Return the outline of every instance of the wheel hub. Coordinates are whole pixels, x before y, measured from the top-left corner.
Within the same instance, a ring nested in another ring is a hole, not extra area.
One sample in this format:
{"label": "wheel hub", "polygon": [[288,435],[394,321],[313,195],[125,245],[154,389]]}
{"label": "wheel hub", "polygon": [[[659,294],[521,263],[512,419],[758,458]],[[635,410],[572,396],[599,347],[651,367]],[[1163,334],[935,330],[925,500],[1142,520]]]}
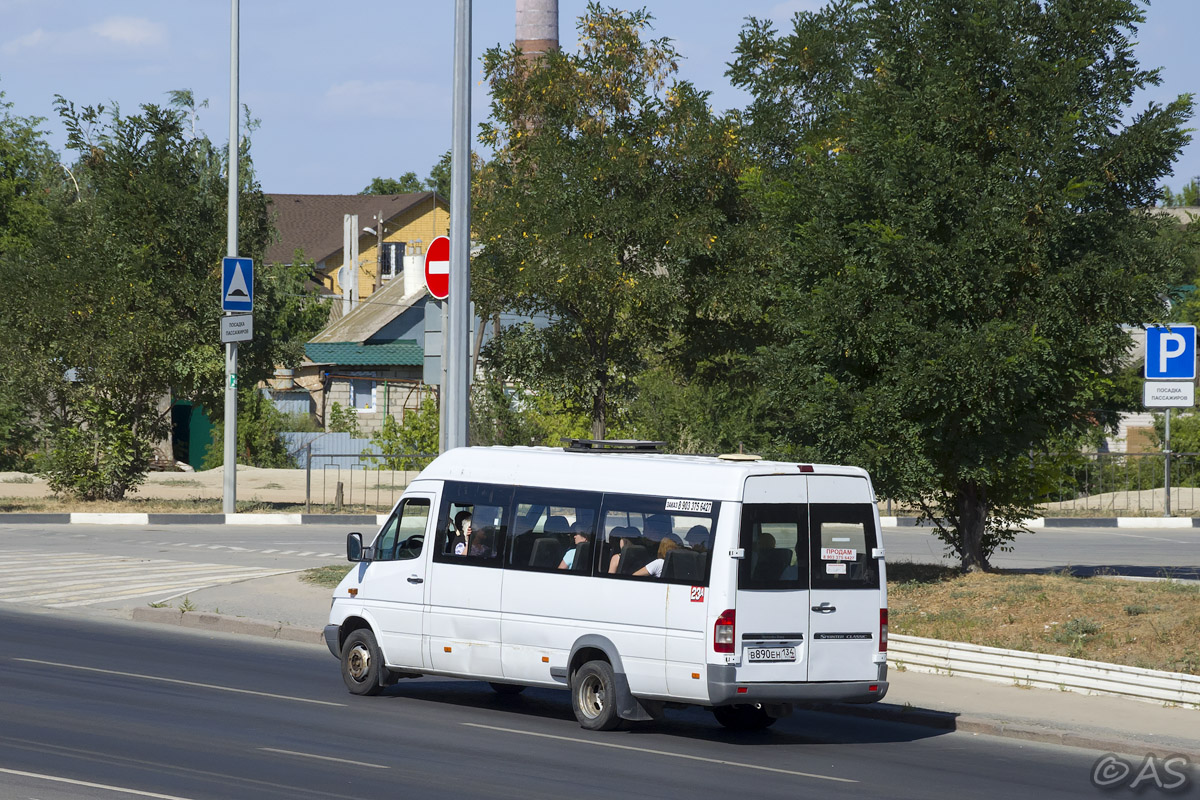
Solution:
{"label": "wheel hub", "polygon": [[593,676],[589,676],[580,687],[580,708],[591,718],[598,717],[604,710],[606,698],[602,682]]}
{"label": "wheel hub", "polygon": [[368,675],[371,663],[371,655],[368,649],[360,645],[356,645],[349,654],[348,659],[348,670],[351,676],[356,680],[361,681]]}

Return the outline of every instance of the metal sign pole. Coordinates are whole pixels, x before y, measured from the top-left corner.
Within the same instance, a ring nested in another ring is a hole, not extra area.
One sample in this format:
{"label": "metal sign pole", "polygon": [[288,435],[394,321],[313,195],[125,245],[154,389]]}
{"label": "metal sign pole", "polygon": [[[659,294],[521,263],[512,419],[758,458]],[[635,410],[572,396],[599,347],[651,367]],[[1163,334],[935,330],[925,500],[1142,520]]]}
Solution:
{"label": "metal sign pole", "polygon": [[1171,517],[1171,460],[1170,437],[1171,408],[1169,406],[1165,411],[1164,461],[1164,517]]}
{"label": "metal sign pole", "polygon": [[[239,0],[231,0],[230,113],[227,175],[228,183],[227,254],[230,258],[238,256],[238,175],[239,139]],[[237,371],[238,343],[231,342],[226,345],[226,370],[224,416],[225,420],[224,433],[223,513],[228,514],[236,513],[237,393]]]}

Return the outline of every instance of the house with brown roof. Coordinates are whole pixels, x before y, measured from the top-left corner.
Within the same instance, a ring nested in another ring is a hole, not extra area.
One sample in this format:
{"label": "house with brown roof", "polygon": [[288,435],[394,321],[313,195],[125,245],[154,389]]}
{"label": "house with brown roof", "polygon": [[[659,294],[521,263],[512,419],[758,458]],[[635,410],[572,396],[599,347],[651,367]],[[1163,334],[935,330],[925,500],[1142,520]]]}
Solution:
{"label": "house with brown roof", "polygon": [[334,402],[354,414],[361,432],[367,436],[382,427],[384,419],[389,415],[402,422],[407,411],[417,408],[436,391],[423,383],[425,306],[431,299],[425,286],[423,268],[410,269],[362,302],[346,315],[332,322],[305,345],[306,362],[296,369],[294,381],[298,388],[308,392],[317,420],[328,430]]}
{"label": "house with brown roof", "polygon": [[[291,263],[297,249],[316,263],[315,279],[324,294],[341,296],[346,273],[341,271],[346,261],[343,227],[345,215],[358,215],[357,301],[364,300],[401,274],[407,265],[422,271],[425,248],[435,237],[449,234],[449,203],[434,191],[392,195],[336,195],[268,194],[269,210],[280,238],[266,250],[265,261],[272,263]],[[335,304],[335,318],[340,312],[340,306]]]}

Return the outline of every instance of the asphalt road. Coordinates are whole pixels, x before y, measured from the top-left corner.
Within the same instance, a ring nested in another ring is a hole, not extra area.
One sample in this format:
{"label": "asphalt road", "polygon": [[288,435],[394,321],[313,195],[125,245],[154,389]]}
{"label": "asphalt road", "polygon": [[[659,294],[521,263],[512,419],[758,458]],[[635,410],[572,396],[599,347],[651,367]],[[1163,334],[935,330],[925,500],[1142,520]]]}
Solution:
{"label": "asphalt road", "polygon": [[[124,557],[143,556],[283,569],[299,569],[344,561],[346,533],[357,529],[369,537],[375,528],[361,525],[305,525],[283,526],[232,525],[0,525],[0,551],[43,552],[48,555],[75,552]],[[992,563],[1002,568],[1051,570],[1073,567],[1085,572],[1090,568],[1111,568],[1122,574],[1158,577],[1164,571],[1179,572],[1179,577],[1200,578],[1200,528],[1048,528],[1017,535],[1014,553],[996,553]],[[899,527],[883,529],[888,561],[953,562],[945,557],[943,545],[927,527]]]}
{"label": "asphalt road", "polygon": [[[1013,553],[997,552],[990,561],[998,568],[1043,571],[1057,571],[1070,568],[1074,574],[1086,575],[1099,571],[1138,577],[1171,577],[1200,580],[1200,528],[1156,529],[1152,528],[1046,528],[1016,535]],[[893,563],[904,561],[956,564],[958,560],[945,556],[943,543],[927,527],[899,527],[883,529],[887,561]]]}
{"label": "asphalt road", "polygon": [[145,797],[202,799],[494,797],[545,798],[635,797],[874,798],[983,797],[1098,797],[1089,777],[1099,753],[802,711],[763,733],[731,735],[699,708],[668,712],[668,720],[610,733],[583,732],[571,715],[566,692],[530,690],[518,697],[499,697],[482,683],[430,679],[406,681],[375,698],[354,698],[342,688],[335,659],[316,648],[245,637],[227,637],[46,613],[0,613],[0,797],[42,800]]}

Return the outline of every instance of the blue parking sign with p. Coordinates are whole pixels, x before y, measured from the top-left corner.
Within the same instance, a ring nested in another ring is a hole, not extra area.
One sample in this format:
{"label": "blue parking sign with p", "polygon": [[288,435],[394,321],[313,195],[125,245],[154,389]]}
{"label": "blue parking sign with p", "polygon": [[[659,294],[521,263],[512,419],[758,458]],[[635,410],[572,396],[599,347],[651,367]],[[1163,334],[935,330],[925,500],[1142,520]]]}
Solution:
{"label": "blue parking sign with p", "polygon": [[1191,325],[1182,325],[1160,326],[1156,325],[1146,327],[1145,378],[1165,380],[1194,380],[1196,376],[1196,327]]}

